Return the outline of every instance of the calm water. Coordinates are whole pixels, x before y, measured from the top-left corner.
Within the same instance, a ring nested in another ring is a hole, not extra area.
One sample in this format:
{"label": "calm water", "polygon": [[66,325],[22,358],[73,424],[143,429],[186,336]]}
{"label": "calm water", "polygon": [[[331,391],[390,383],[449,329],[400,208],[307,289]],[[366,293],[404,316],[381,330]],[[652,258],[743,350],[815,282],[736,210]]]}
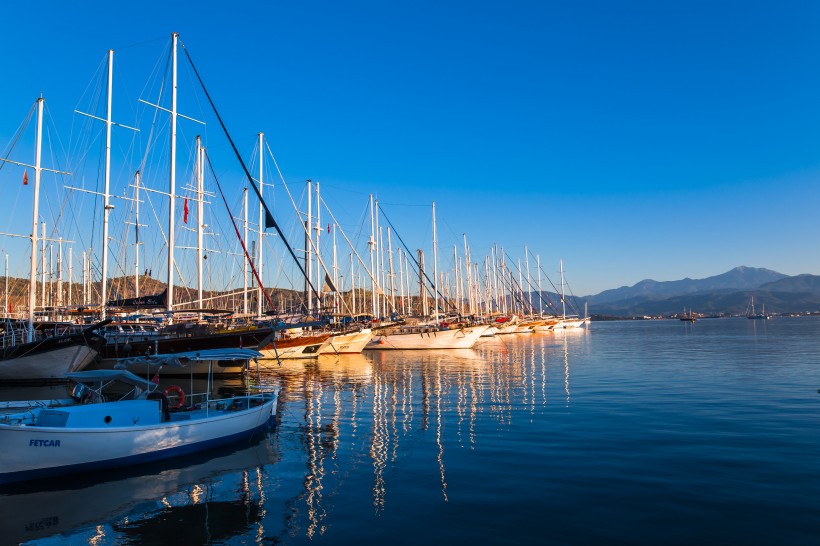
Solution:
{"label": "calm water", "polygon": [[251,444],[134,471],[62,480],[45,491],[42,485],[0,492],[0,535],[4,543],[30,540],[44,544],[245,543],[341,543],[387,541],[391,543],[630,543],[817,544],[820,524],[820,318],[779,318],[764,322],[736,319],[721,320],[594,323],[589,331],[495,338],[469,351],[367,353],[363,356],[287,364],[262,382],[282,386],[279,430]]}

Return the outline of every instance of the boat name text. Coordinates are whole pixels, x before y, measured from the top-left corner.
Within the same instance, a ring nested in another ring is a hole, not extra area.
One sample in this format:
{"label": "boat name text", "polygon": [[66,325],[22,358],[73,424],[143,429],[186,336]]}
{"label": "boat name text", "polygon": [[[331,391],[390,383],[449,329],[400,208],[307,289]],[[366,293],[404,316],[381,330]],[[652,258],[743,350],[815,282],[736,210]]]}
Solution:
{"label": "boat name text", "polygon": [[60,440],[45,440],[31,439],[29,445],[31,447],[60,447]]}

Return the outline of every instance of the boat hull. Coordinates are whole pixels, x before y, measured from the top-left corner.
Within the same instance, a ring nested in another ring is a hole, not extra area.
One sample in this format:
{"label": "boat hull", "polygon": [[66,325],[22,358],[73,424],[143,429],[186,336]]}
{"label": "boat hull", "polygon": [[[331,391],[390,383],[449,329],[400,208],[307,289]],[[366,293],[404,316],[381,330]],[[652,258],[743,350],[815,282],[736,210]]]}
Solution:
{"label": "boat hull", "polygon": [[89,365],[98,354],[95,349],[87,345],[70,344],[66,346],[46,351],[33,351],[27,354],[0,361],[0,381],[38,381],[59,380],[64,378],[67,372],[80,371]]}
{"label": "boat hull", "polygon": [[329,344],[331,337],[329,333],[317,336],[310,336],[296,337],[278,340],[273,344],[267,346],[259,350],[263,355],[259,362],[260,369],[265,369],[266,365],[261,360],[269,360],[310,359],[317,358],[321,350]]}
{"label": "boat hull", "polygon": [[415,350],[438,349],[467,349],[472,347],[486,330],[488,326],[480,326],[460,329],[394,333],[382,332],[376,334],[366,348],[372,350]]}
{"label": "boat hull", "polygon": [[336,335],[331,337],[326,345],[319,349],[319,354],[360,354],[373,337],[373,333],[371,329],[363,329],[363,330],[346,334]]}
{"label": "boat hull", "polygon": [[273,396],[258,406],[235,412],[228,412],[202,419],[177,420],[141,426],[125,426],[113,428],[71,428],[9,425],[0,427],[0,444],[5,447],[0,455],[0,484],[5,484],[96,470],[121,467],[166,459],[201,451],[245,439],[266,428],[275,416],[277,396]]}

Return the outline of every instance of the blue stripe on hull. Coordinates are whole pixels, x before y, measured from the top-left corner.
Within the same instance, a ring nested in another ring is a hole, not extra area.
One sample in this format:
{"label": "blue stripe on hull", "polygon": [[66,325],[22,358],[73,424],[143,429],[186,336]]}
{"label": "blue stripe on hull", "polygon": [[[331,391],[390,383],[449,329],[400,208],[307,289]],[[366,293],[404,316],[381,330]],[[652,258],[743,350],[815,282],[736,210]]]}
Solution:
{"label": "blue stripe on hull", "polygon": [[268,421],[256,428],[228,436],[150,453],[94,462],[11,473],[0,474],[0,485],[2,485],[72,474],[130,466],[136,464],[154,462],[199,452],[247,439],[248,439],[265,430],[276,426],[276,417],[272,416]]}

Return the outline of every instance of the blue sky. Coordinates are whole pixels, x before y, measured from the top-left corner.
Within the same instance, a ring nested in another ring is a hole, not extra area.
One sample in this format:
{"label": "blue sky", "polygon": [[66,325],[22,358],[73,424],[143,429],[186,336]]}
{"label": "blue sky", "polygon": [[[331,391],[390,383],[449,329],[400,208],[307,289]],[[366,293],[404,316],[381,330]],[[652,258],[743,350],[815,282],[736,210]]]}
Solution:
{"label": "blue sky", "polygon": [[[583,295],[640,281],[708,277],[740,265],[770,268],[787,274],[820,273],[817,209],[820,165],[820,51],[816,30],[820,21],[820,4],[813,2],[465,2],[234,2],[217,6],[144,2],[126,9],[110,3],[12,2],[5,4],[0,44],[4,52],[0,141],[5,148],[39,92],[43,94],[64,147],[80,132],[72,110],[88,102],[90,84],[109,47],[116,51],[114,116],[127,125],[137,107],[127,102],[140,94],[172,31],[180,33],[243,154],[250,161],[256,133],[263,130],[288,183],[299,188],[307,177],[321,182],[325,198],[339,215],[360,218],[369,193],[377,194],[405,241],[417,248],[431,245],[430,203],[436,200],[441,254],[449,256],[466,232],[474,258],[484,256],[493,243],[523,260],[525,244],[554,278],[562,257],[574,294]],[[0,231],[26,233],[31,221],[18,170],[3,168],[0,180],[15,212],[0,222]],[[211,120],[206,131],[229,187],[242,185]],[[206,115],[201,97],[180,107],[193,116]],[[28,258],[6,238],[4,245],[21,264]],[[279,193],[273,199],[277,210],[288,205]]]}

